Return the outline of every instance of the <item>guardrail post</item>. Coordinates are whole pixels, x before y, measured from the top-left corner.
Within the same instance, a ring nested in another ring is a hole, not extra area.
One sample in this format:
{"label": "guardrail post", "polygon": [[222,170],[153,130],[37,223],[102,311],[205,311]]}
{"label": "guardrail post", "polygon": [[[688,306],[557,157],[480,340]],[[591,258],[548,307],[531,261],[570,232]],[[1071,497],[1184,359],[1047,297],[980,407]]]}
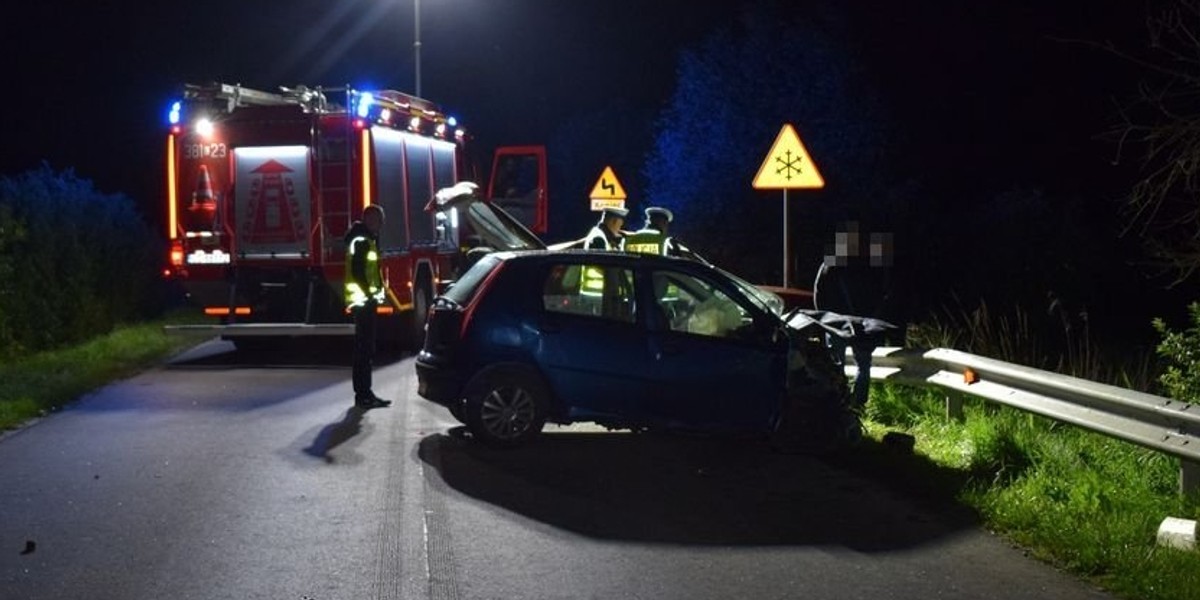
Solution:
{"label": "guardrail post", "polygon": [[946,418],[959,422],[964,421],[963,400],[961,396],[955,395],[946,395],[945,400]]}
{"label": "guardrail post", "polygon": [[1184,495],[1193,495],[1200,490],[1200,463],[1181,458],[1180,463],[1179,492]]}

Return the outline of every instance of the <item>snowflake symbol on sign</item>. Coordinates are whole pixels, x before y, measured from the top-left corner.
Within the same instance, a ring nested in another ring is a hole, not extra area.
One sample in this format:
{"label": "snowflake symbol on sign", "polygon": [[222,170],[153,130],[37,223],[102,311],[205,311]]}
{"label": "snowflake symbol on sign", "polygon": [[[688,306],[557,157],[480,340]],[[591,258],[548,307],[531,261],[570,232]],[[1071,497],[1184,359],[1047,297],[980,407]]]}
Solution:
{"label": "snowflake symbol on sign", "polygon": [[800,165],[802,159],[799,156],[793,157],[791,150],[786,150],[785,156],[776,156],[775,161],[780,165],[776,170],[776,174],[783,174],[787,180],[792,180],[792,170],[798,175],[802,172]]}

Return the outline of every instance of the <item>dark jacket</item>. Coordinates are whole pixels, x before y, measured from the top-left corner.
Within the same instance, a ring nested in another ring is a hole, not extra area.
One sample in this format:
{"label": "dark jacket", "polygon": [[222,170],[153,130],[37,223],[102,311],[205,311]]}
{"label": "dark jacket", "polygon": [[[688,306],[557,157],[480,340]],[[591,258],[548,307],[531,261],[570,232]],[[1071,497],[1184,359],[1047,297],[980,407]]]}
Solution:
{"label": "dark jacket", "polygon": [[892,301],[890,287],[891,267],[872,267],[864,261],[851,258],[845,262],[832,264],[824,261],[819,268],[813,288],[813,301],[815,309],[849,315],[887,319],[889,315]]}
{"label": "dark jacket", "polygon": [[884,321],[889,324],[887,337],[901,345],[906,325],[901,294],[897,293],[894,266],[871,266],[865,258],[857,260],[853,257],[840,263],[831,264],[825,261],[819,268],[813,286],[813,305],[817,310]]}

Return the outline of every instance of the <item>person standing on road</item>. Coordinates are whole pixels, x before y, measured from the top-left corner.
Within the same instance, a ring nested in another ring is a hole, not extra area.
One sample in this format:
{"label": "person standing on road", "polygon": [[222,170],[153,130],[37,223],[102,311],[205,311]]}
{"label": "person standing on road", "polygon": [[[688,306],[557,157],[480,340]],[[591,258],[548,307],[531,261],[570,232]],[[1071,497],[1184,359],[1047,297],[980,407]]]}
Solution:
{"label": "person standing on road", "polygon": [[615,207],[610,207],[603,209],[600,221],[590,230],[584,241],[584,249],[595,250],[615,250],[621,248],[621,231],[628,213],[627,209]]}
{"label": "person standing on road", "polygon": [[392,402],[377,397],[372,390],[372,372],[376,343],[376,308],[387,299],[379,263],[378,236],[385,219],[384,209],[377,205],[369,205],[364,209],[361,221],[354,222],[346,235],[345,296],[346,305],[352,314],[355,326],[352,375],[356,406],[363,409],[379,408],[389,406]]}

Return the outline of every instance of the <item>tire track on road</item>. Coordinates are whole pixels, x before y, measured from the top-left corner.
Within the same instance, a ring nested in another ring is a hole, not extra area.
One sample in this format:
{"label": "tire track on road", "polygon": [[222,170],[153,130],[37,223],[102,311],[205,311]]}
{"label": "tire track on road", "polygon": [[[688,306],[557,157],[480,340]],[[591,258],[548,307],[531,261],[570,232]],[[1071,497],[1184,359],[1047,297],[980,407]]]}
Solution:
{"label": "tire track on road", "polygon": [[375,596],[378,600],[427,598],[437,600],[458,600],[462,597],[458,583],[458,574],[445,492],[430,484],[426,469],[426,459],[438,466],[441,457],[435,454],[424,459],[419,455],[420,444],[425,435],[441,428],[441,424],[422,410],[423,400],[416,393],[416,378],[412,360],[408,359],[390,367],[383,375],[391,375],[387,389],[396,391],[392,409],[398,413],[386,424],[389,428],[387,448],[388,471],[379,501],[386,511],[380,524]]}
{"label": "tire track on road", "polygon": [[[424,464],[420,463],[424,502],[426,507],[424,513],[425,547],[429,585],[429,596],[431,600],[459,600],[461,596],[458,587],[458,577],[448,511],[444,494],[432,489],[424,472]],[[436,471],[441,472],[441,455],[436,449],[429,455]]]}
{"label": "tire track on road", "polygon": [[[376,505],[380,507],[381,515],[376,547],[375,586],[373,597],[379,600],[399,600],[413,597],[404,588],[404,582],[411,577],[409,572],[416,563],[406,555],[405,514],[412,514],[405,510],[407,458],[406,454],[408,425],[409,419],[408,398],[398,399],[390,408],[376,409],[376,415],[382,410],[392,411],[391,419],[384,420],[383,425],[387,430],[387,440],[383,452],[373,458],[387,462],[384,484],[377,491],[378,497]],[[377,373],[378,379],[384,379],[384,373]],[[389,370],[400,366],[394,364]]]}

